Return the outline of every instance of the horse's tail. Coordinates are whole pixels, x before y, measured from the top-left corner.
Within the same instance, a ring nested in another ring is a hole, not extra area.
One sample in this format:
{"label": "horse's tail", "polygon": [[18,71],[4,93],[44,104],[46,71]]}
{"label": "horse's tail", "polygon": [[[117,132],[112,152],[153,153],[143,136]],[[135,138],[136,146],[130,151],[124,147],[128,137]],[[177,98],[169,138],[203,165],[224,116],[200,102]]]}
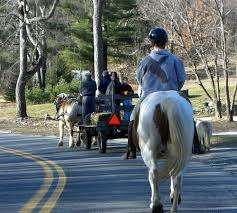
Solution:
{"label": "horse's tail", "polygon": [[162,110],[166,115],[168,120],[169,126],[170,143],[168,145],[168,156],[166,161],[163,166],[163,167],[159,173],[159,180],[165,179],[171,176],[175,176],[179,174],[185,167],[190,159],[192,154],[192,147],[193,139],[194,125],[192,109],[191,105],[187,101],[182,98],[184,100],[176,100],[168,98],[161,104]]}

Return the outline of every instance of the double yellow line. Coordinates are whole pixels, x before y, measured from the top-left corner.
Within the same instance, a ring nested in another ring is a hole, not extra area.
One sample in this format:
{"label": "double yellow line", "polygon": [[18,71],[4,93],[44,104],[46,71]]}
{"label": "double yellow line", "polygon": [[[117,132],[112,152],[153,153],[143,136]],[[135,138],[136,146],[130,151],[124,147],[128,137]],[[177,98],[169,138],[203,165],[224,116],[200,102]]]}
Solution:
{"label": "double yellow line", "polygon": [[17,150],[0,146],[0,150],[9,153],[20,156],[24,158],[32,160],[39,164],[42,167],[45,174],[43,183],[41,186],[32,198],[20,209],[19,213],[31,213],[38,204],[49,190],[49,189],[52,184],[54,177],[52,169],[49,167],[51,166],[57,171],[58,175],[58,181],[57,185],[55,189],[47,200],[41,208],[40,211],[42,213],[47,213],[51,212],[60,196],[65,186],[66,182],[66,177],[64,172],[62,168],[53,161],[22,151]]}

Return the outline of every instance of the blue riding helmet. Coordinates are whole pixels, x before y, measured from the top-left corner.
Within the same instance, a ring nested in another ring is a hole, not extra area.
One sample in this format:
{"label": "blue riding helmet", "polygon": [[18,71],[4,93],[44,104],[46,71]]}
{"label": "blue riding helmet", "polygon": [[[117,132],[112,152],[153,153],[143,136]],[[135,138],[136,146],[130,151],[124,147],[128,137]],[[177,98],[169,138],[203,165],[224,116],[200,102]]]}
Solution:
{"label": "blue riding helmet", "polygon": [[165,45],[167,43],[168,39],[168,35],[166,31],[162,28],[158,27],[151,29],[149,33],[149,38],[153,45],[154,44],[161,45]]}

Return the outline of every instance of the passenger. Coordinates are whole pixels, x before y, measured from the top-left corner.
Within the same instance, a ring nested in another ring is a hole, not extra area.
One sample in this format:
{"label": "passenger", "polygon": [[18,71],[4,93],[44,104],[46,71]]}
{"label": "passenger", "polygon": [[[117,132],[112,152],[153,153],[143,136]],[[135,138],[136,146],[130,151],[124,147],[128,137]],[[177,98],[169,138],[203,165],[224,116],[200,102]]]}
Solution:
{"label": "passenger", "polygon": [[[125,96],[129,96],[134,94],[134,92],[132,88],[128,83],[128,79],[129,78],[125,77],[123,78],[123,82],[121,86],[121,94]],[[130,98],[128,98],[123,100],[123,106],[131,106],[132,104],[132,99]],[[128,120],[130,119],[131,111],[127,110],[124,110],[124,120]]]}
{"label": "passenger", "polygon": [[85,119],[87,115],[91,113],[96,111],[95,93],[97,88],[96,83],[92,78],[92,75],[89,71],[85,76],[86,79],[80,83],[79,92],[82,97],[82,112],[83,122],[85,122]]}
{"label": "passenger", "polygon": [[121,84],[118,78],[117,72],[111,72],[111,81],[108,86],[106,91],[106,95],[117,94],[121,94]]}
{"label": "passenger", "polygon": [[[106,93],[106,95],[121,95],[121,84],[118,78],[117,72],[111,72],[111,81],[107,88]],[[118,109],[111,109],[113,110],[111,111],[116,111],[118,116],[120,115],[120,111],[119,113],[118,107],[120,106],[120,101],[119,99],[115,99],[115,107],[114,105],[110,106],[113,108],[114,107]]]}
{"label": "passenger", "polygon": [[107,70],[104,70],[102,74],[102,78],[100,79],[100,83],[98,89],[101,94],[106,94],[106,92],[107,88],[111,81],[111,78]]}

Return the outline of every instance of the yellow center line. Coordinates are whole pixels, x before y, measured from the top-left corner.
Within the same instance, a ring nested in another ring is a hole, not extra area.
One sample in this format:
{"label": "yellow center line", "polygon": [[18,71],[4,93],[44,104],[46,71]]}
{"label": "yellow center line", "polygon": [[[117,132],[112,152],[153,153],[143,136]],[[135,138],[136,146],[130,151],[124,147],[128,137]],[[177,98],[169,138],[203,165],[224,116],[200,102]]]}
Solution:
{"label": "yellow center line", "polygon": [[41,186],[40,188],[34,196],[20,209],[19,213],[29,213],[33,211],[33,210],[41,200],[47,192],[48,192],[54,178],[53,176],[53,172],[49,166],[50,165],[54,167],[58,174],[58,182],[56,188],[51,195],[44,205],[41,209],[40,212],[46,213],[47,212],[51,212],[64,189],[66,182],[66,177],[64,172],[62,168],[53,161],[25,152],[9,148],[7,148],[0,146],[0,149],[6,152],[21,156],[22,157],[35,161],[43,168],[45,173],[44,182]]}
{"label": "yellow center line", "polygon": [[[56,170],[58,174],[58,182],[56,188],[48,200],[41,209],[40,212],[41,213],[50,213],[56,204],[56,203],[60,196],[63,191],[64,188],[66,184],[66,179],[67,179],[65,174],[62,168],[57,164],[53,161],[49,160],[47,160],[47,163],[51,164]],[[42,159],[44,159],[43,157]]]}

